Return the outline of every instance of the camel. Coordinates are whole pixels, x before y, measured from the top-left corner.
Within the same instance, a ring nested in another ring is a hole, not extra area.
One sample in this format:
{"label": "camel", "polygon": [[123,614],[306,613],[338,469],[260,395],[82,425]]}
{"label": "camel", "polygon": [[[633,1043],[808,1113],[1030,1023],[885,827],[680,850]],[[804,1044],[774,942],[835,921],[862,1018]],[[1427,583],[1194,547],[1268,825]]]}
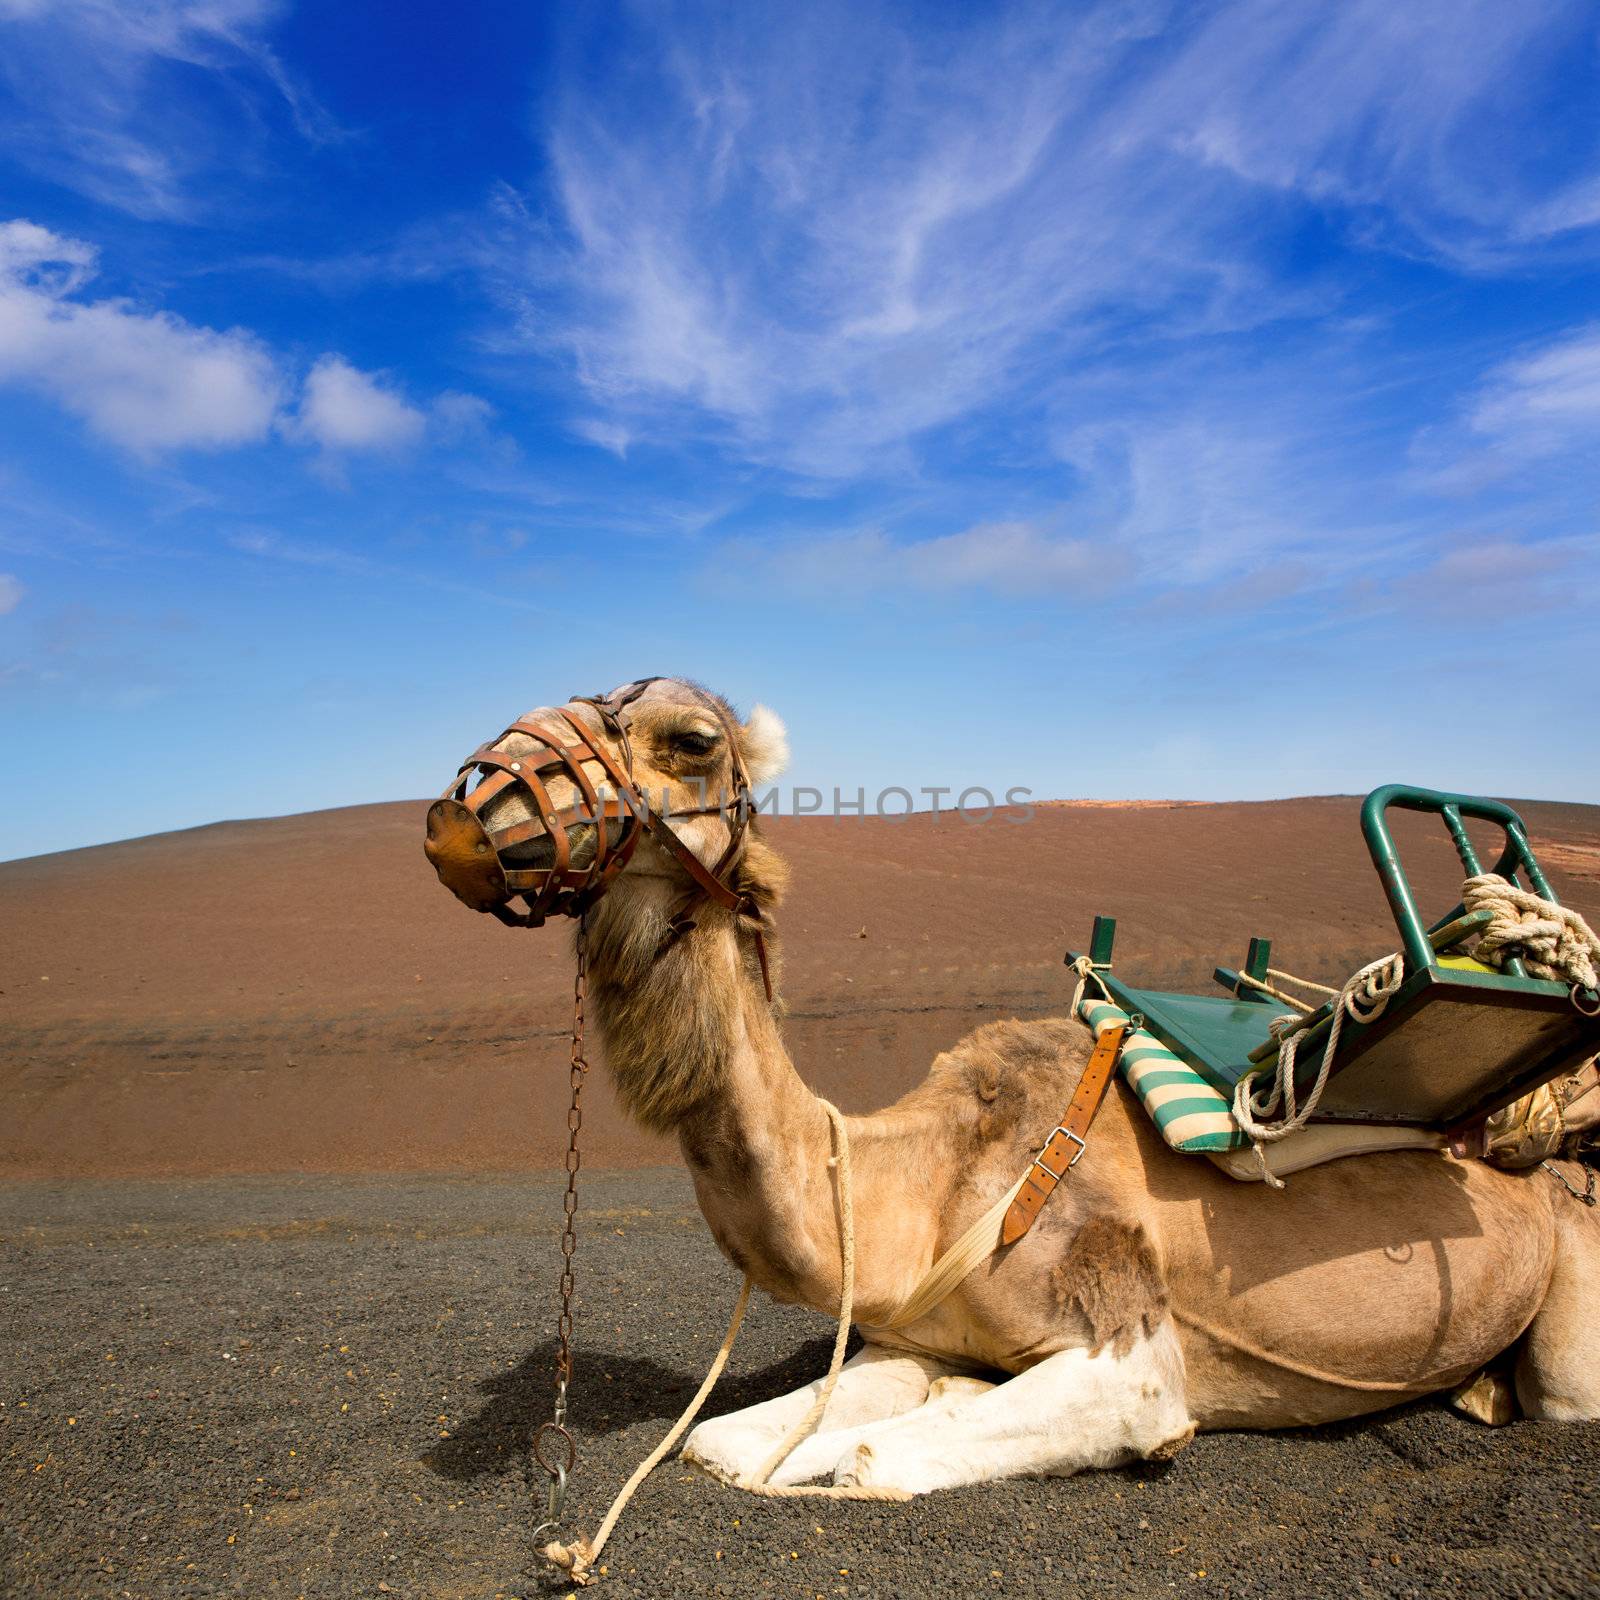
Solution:
{"label": "camel", "polygon": [[[1577,1204],[1547,1172],[1512,1173],[1426,1151],[1356,1156],[1298,1173],[1282,1194],[1230,1179],[1205,1160],[1169,1149],[1124,1084],[1114,1084],[1076,1166],[1023,1238],[989,1256],[941,1303],[908,1327],[885,1326],[940,1253],[1016,1182],[1063,1114],[1091,1048],[1084,1026],[1060,1020],[988,1022],[937,1057],[920,1085],[881,1111],[845,1118],[854,1176],[855,1321],[865,1346],[844,1368],[818,1425],[773,1478],[920,1493],[1028,1474],[1062,1475],[1174,1455],[1200,1430],[1279,1428],[1339,1421],[1458,1385],[1505,1355],[1524,1415],[1555,1420],[1600,1419],[1600,1210]],[[591,701],[535,709],[524,722],[582,733],[681,816],[672,829],[703,866],[721,866],[740,903],[731,909],[703,897],[677,854],[650,832],[585,915],[590,1005],[620,1102],[643,1127],[676,1136],[706,1223],[722,1254],[771,1298],[833,1314],[841,1295],[841,1226],[830,1119],[791,1061],[765,977],[782,977],[774,921],[787,869],[756,826],[737,830],[703,798],[772,783],[788,756],[782,722],[760,706],[742,723],[724,700],[683,680],[651,679],[627,704],[627,751]],[[811,1406],[817,1385],[698,1424],[683,1456],[730,1482],[753,1473]],[[497,827],[535,818],[525,791],[510,782],[483,809]],[[548,866],[554,842],[535,827],[505,860]],[[593,824],[562,825],[574,864],[594,852]],[[561,776],[546,779],[552,808],[564,812],[579,796]],[[492,747],[509,755],[535,750],[535,740],[514,733]]]}

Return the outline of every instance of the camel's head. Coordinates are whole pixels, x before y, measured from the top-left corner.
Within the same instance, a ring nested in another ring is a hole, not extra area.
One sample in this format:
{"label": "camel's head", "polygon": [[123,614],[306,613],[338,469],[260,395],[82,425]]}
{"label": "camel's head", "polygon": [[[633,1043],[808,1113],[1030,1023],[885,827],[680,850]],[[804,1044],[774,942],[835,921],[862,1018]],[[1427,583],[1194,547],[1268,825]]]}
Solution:
{"label": "camel's head", "polygon": [[[515,925],[538,925],[550,914],[581,914],[631,865],[635,877],[680,878],[686,888],[735,907],[739,898],[728,883],[746,845],[753,789],[774,779],[787,758],[786,736],[780,719],[761,706],[742,724],[723,699],[681,679],[637,680],[605,695],[532,710],[464,763],[456,780],[428,813],[425,849],[442,882],[465,904]],[[510,902],[521,894],[528,912],[512,912]]]}

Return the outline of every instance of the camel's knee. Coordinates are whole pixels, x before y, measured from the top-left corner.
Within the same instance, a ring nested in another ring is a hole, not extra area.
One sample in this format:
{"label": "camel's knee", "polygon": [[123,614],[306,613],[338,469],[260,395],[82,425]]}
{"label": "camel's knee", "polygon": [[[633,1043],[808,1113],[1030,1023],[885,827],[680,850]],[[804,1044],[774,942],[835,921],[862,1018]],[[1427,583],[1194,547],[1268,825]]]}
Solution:
{"label": "camel's knee", "polygon": [[1543,1310],[1530,1329],[1517,1362],[1515,1377],[1516,1397],[1523,1414],[1530,1419],[1548,1421],[1600,1421],[1600,1336],[1576,1314],[1547,1319]]}
{"label": "camel's knee", "polygon": [[1182,1351],[1169,1320],[1121,1352],[1108,1346],[1093,1354],[1083,1348],[1059,1352],[1025,1373],[937,1415],[932,1404],[869,1434],[837,1465],[837,1483],[901,1489],[914,1493],[1029,1474],[1066,1475],[1088,1468],[1117,1466],[1141,1458],[1163,1459],[1179,1451],[1193,1436],[1194,1426],[1188,1410]]}
{"label": "camel's knee", "polygon": [[928,1389],[927,1402],[931,1403],[942,1400],[960,1400],[971,1399],[996,1387],[992,1381],[963,1374],[951,1374],[933,1380]]}
{"label": "camel's knee", "polygon": [[1488,1426],[1503,1426],[1517,1419],[1518,1413],[1513,1362],[1498,1359],[1451,1392],[1449,1403],[1458,1412]]}
{"label": "camel's knee", "polygon": [[[843,1367],[816,1431],[849,1428],[911,1410],[926,1400],[930,1383],[949,1368],[926,1358],[868,1346]],[[820,1379],[792,1393],[701,1423],[691,1432],[682,1450],[683,1457],[722,1478],[737,1479],[762,1468],[779,1442],[808,1413],[822,1385]]]}
{"label": "camel's knee", "polygon": [[913,1417],[923,1421],[950,1413],[974,1397],[995,1387],[991,1382],[967,1375],[948,1373],[932,1380],[920,1405],[896,1411],[886,1411],[875,1418],[845,1427],[833,1427],[816,1432],[799,1444],[772,1476],[774,1485],[798,1484],[838,1472],[840,1463],[849,1457],[860,1443]]}

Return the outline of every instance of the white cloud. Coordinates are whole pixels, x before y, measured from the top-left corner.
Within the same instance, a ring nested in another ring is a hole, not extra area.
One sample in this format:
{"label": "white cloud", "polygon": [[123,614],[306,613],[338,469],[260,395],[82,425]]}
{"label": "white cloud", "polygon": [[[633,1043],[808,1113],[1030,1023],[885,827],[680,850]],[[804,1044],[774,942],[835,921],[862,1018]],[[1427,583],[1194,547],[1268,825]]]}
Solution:
{"label": "white cloud", "polygon": [[745,576],[764,583],[775,580],[787,589],[837,599],[910,591],[938,594],[1026,597],[1069,596],[1102,593],[1127,567],[1118,552],[1085,540],[1063,537],[1027,522],[978,524],[951,535],[895,541],[880,530],[868,530],[776,546],[756,551],[724,549],[718,567],[732,561],[736,579],[742,562]]}
{"label": "white cloud", "polygon": [[1576,623],[1580,634],[1595,601],[1595,560],[1600,551],[1600,535],[1531,539],[1469,533],[1460,534],[1437,558],[1415,571],[1401,575],[1392,582],[1393,596],[1414,615],[1432,614],[1447,617],[1458,626],[1463,617],[1497,617],[1511,620],[1530,639],[1546,634],[1553,624],[1558,635]]}
{"label": "white cloud", "polygon": [[1592,52],[1593,10],[1582,0],[1547,0],[1539,6],[1507,6],[1499,0],[1349,0],[1332,7],[1284,5],[1280,0],[1236,0],[1208,11],[1164,67],[1151,75],[1127,104],[1125,144],[1185,153],[1254,185],[1297,191],[1314,200],[1362,211],[1367,228],[1403,246],[1469,265],[1509,259],[1546,236],[1582,225],[1583,196],[1596,182],[1593,150],[1526,125],[1537,86],[1547,75],[1567,71],[1573,52]]}
{"label": "white cloud", "polygon": [[1428,582],[1452,589],[1494,589],[1506,592],[1516,585],[1560,569],[1577,556],[1576,542],[1560,545],[1532,545],[1502,539],[1464,544],[1446,551],[1424,574]]}
{"label": "white cloud", "polygon": [[914,543],[901,552],[910,582],[922,588],[954,590],[983,589],[1015,595],[1079,590],[1104,585],[1111,570],[1121,564],[1115,556],[1088,541],[1051,536],[1025,522],[980,524],[960,532]]}
{"label": "white cloud", "polygon": [[97,254],[93,247],[81,241],[66,239],[24,218],[0,224],[0,279],[34,274],[48,281],[48,286],[56,293],[69,293],[93,274]]}
{"label": "white cloud", "polygon": [[621,458],[625,458],[633,436],[628,428],[619,423],[598,418],[583,418],[572,423],[572,432],[579,437]]}
{"label": "white cloud", "polygon": [[95,275],[96,251],[89,245],[21,219],[0,224],[0,383],[15,383],[48,395],[103,437],[140,455],[179,449],[214,449],[263,442],[277,424],[289,438],[338,454],[393,451],[420,443],[431,426],[447,444],[486,440],[493,409],[478,397],[451,391],[437,397],[427,411],[405,399],[382,375],[361,371],[336,353],[323,354],[307,373],[293,413],[284,413],[291,389],[276,355],[248,331],[201,328],[167,312],[145,310],[120,299],[88,299],[81,292]]}
{"label": "white cloud", "polygon": [[393,451],[420,441],[428,426],[424,413],[383,384],[377,376],[360,371],[338,355],[323,355],[310,370],[290,431],[293,436],[332,451]]}
{"label": "white cloud", "polygon": [[457,391],[447,391],[436,397],[430,409],[432,422],[442,437],[451,442],[486,438],[489,433],[496,409],[482,397]]}
{"label": "white cloud", "polygon": [[[1576,488],[1586,482],[1600,442],[1600,322],[1570,329],[1544,344],[1492,367],[1447,422],[1420,430],[1412,444],[1412,459],[1426,488],[1456,496],[1480,492],[1498,482],[1509,482],[1538,465],[1546,490],[1566,481]],[[1570,462],[1573,470],[1552,475],[1548,464],[1558,459]]]}
{"label": "white cloud", "polygon": [[169,313],[144,311],[116,298],[90,301],[70,298],[93,274],[94,251],[82,242],[60,237],[28,221],[0,223],[0,381],[22,384],[46,394],[110,441],[141,454],[179,448],[221,448],[265,438],[279,405],[283,384],[273,357],[258,340],[240,329],[221,332],[191,324]]}
{"label": "white cloud", "polygon": [[1556,159],[1526,134],[1528,106],[1584,25],[1579,0],[1516,8],[1493,0],[1357,0],[1332,9],[1240,0],[1207,8],[1152,4],[974,12],[910,30],[864,8],[722,11],[703,24],[674,19],[630,42],[627,71],[576,87],[550,118],[557,234],[544,208],[500,195],[488,256],[527,344],[568,355],[605,424],[627,432],[703,434],[710,423],[739,453],[827,478],[895,465],[915,436],[1018,396],[1059,391],[1131,326],[1142,340],[1254,326],[1328,305],[1281,289],[1279,249],[1305,217],[1282,196],[1318,205],[1363,238],[1470,266],[1508,259],[1587,217],[1595,181],[1593,152]]}
{"label": "white cloud", "polygon": [[1575,447],[1593,447],[1600,442],[1600,323],[1571,330],[1541,350],[1507,362],[1490,375],[1468,418],[1471,429],[1496,441],[1500,447],[1522,457],[1544,456]]}
{"label": "white cloud", "polygon": [[[0,0],[0,104],[0,133],[11,159],[98,201],[146,218],[183,217],[196,209],[195,181],[201,174],[249,169],[266,110],[280,106],[301,135],[317,143],[338,136],[332,120],[284,67],[265,39],[284,6],[277,0]],[[194,93],[197,72],[209,73],[224,92],[203,97]]]}
{"label": "white cloud", "polygon": [[13,575],[0,572],[0,615],[5,615],[15,610],[20,604],[26,591],[20,581]]}

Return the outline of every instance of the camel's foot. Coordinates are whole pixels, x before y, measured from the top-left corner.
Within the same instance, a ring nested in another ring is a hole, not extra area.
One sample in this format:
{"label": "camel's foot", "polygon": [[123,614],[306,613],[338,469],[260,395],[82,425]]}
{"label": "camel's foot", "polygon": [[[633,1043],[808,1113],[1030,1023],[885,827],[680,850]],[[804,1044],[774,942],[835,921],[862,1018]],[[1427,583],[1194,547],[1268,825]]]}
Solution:
{"label": "camel's foot", "polygon": [[[868,1346],[844,1365],[818,1427],[806,1444],[812,1443],[820,1432],[839,1432],[900,1415],[925,1402],[931,1384],[950,1372],[949,1367],[928,1358]],[[692,1430],[683,1448],[682,1457],[725,1481],[738,1481],[762,1469],[780,1443],[809,1411],[822,1384],[820,1379],[788,1395],[701,1423]],[[806,1476],[819,1476],[831,1471],[843,1448],[842,1444],[818,1464],[802,1466]],[[799,1483],[792,1463],[798,1448],[773,1483]]]}
{"label": "camel's foot", "polygon": [[955,1392],[950,1405],[932,1403],[866,1431],[835,1467],[836,1484],[898,1489],[914,1494],[1029,1474],[1067,1475],[1090,1467],[1111,1467],[1142,1458],[1166,1458],[1186,1444],[1195,1431],[1187,1410],[1182,1353],[1169,1322],[1124,1355],[1071,1350],[1058,1353],[1028,1371],[974,1397]]}
{"label": "camel's foot", "polygon": [[1490,1426],[1504,1426],[1517,1418],[1517,1404],[1513,1379],[1508,1364],[1505,1370],[1498,1366],[1487,1367],[1451,1392],[1450,1403],[1455,1410],[1477,1421]]}

